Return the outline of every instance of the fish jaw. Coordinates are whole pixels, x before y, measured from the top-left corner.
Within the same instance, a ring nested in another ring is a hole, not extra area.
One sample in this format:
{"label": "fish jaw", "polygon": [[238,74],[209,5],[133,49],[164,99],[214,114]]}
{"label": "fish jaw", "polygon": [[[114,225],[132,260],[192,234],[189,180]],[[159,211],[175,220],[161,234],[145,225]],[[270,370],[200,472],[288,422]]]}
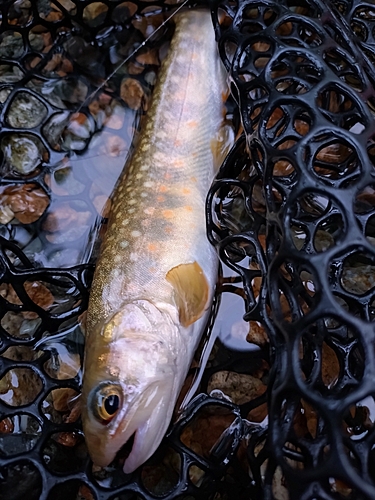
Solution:
{"label": "fish jaw", "polygon": [[[123,444],[125,444],[131,436],[131,428],[124,429],[123,435],[121,436],[122,440],[120,446],[119,441],[118,433],[114,432],[112,433],[107,429],[103,432],[103,426],[97,422],[93,422],[87,414],[87,411],[83,411],[83,429],[89,454],[94,464],[100,467],[107,467],[115,458],[117,453]],[[115,431],[115,422],[109,424]],[[125,412],[122,412],[122,418],[125,418]]]}
{"label": "fish jaw", "polygon": [[131,428],[136,427],[136,432],[132,449],[124,464],[123,469],[125,473],[131,473],[151,457],[158,447],[169,425],[171,419],[174,406],[177,387],[173,387],[173,381],[170,381],[170,387],[166,387],[165,381],[163,381],[163,386],[157,386],[152,399],[152,404],[148,413],[143,412],[136,412],[133,418]]}
{"label": "fish jaw", "polygon": [[[186,374],[188,364],[177,360],[187,360],[183,345],[179,341],[179,326],[171,315],[171,306],[157,307],[146,301],[125,305],[104,327],[99,337],[102,342],[91,342],[84,368],[82,422],[89,454],[95,464],[102,467],[108,466],[114,459],[119,450],[135,435],[133,446],[124,466],[124,471],[129,474],[151,456],[157,448],[169,425],[181,382]],[[120,396],[119,412],[109,422],[101,421],[96,412],[98,396],[103,387],[114,387]]]}

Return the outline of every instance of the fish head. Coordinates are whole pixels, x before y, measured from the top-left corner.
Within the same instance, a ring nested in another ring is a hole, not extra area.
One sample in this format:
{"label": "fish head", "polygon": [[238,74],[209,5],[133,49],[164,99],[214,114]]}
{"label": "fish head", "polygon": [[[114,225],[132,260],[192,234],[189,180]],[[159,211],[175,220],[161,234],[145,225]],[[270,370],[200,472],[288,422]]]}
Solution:
{"label": "fish head", "polygon": [[124,471],[129,474],[149,458],[160,444],[170,422],[180,384],[172,340],[175,336],[176,325],[168,316],[149,304],[128,304],[102,327],[99,337],[94,341],[89,340],[88,354],[85,360],[83,386],[82,392],[83,400],[82,416],[84,432],[89,453],[95,464],[104,467],[111,463],[120,449],[127,443],[131,449],[124,465]]}

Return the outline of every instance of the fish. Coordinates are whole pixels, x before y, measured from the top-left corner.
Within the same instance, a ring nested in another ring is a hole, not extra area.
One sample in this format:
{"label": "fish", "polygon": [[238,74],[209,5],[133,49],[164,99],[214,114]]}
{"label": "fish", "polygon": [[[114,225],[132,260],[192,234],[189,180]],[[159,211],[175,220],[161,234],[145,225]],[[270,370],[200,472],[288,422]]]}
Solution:
{"label": "fish", "polygon": [[109,465],[126,443],[131,448],[123,467],[125,473],[131,473],[148,459],[158,447],[169,426],[176,402],[210,313],[218,271],[218,256],[206,237],[205,200],[216,170],[224,158],[234,138],[224,120],[225,98],[229,93],[226,73],[218,53],[210,12],[204,8],[179,12],[174,18],[175,30],[167,56],[162,65],[149,110],[132,157],[127,164],[115,190],[107,231],[100,250],[90,294],[87,316],[82,395],[82,414],[83,428],[89,454],[96,465],[104,467]]}

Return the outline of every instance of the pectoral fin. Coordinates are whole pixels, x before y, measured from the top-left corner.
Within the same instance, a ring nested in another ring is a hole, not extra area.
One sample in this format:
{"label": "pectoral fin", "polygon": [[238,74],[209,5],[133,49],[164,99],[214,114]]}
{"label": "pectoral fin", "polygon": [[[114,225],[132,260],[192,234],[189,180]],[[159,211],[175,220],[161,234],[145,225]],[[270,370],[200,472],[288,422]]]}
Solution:
{"label": "pectoral fin", "polygon": [[209,294],[209,286],[203,271],[197,262],[179,265],[171,269],[166,276],[167,281],[174,287],[175,297],[176,304],[179,310],[179,316],[181,324],[186,327],[190,325],[201,317],[206,308]]}

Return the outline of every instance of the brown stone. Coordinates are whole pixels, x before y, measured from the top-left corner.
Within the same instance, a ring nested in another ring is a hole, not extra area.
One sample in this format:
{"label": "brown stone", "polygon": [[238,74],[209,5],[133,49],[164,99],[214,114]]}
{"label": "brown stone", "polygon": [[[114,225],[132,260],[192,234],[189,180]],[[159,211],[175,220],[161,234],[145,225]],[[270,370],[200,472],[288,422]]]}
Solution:
{"label": "brown stone", "polygon": [[0,194],[0,208],[8,207],[13,212],[15,217],[23,224],[27,224],[37,221],[43,213],[44,213],[50,202],[48,195],[42,188],[35,184],[17,184],[5,187]]}
{"label": "brown stone", "polygon": [[139,110],[146,99],[144,90],[142,86],[138,80],[131,78],[125,78],[121,84],[120,93],[121,97],[124,101],[131,109],[135,110]]}

